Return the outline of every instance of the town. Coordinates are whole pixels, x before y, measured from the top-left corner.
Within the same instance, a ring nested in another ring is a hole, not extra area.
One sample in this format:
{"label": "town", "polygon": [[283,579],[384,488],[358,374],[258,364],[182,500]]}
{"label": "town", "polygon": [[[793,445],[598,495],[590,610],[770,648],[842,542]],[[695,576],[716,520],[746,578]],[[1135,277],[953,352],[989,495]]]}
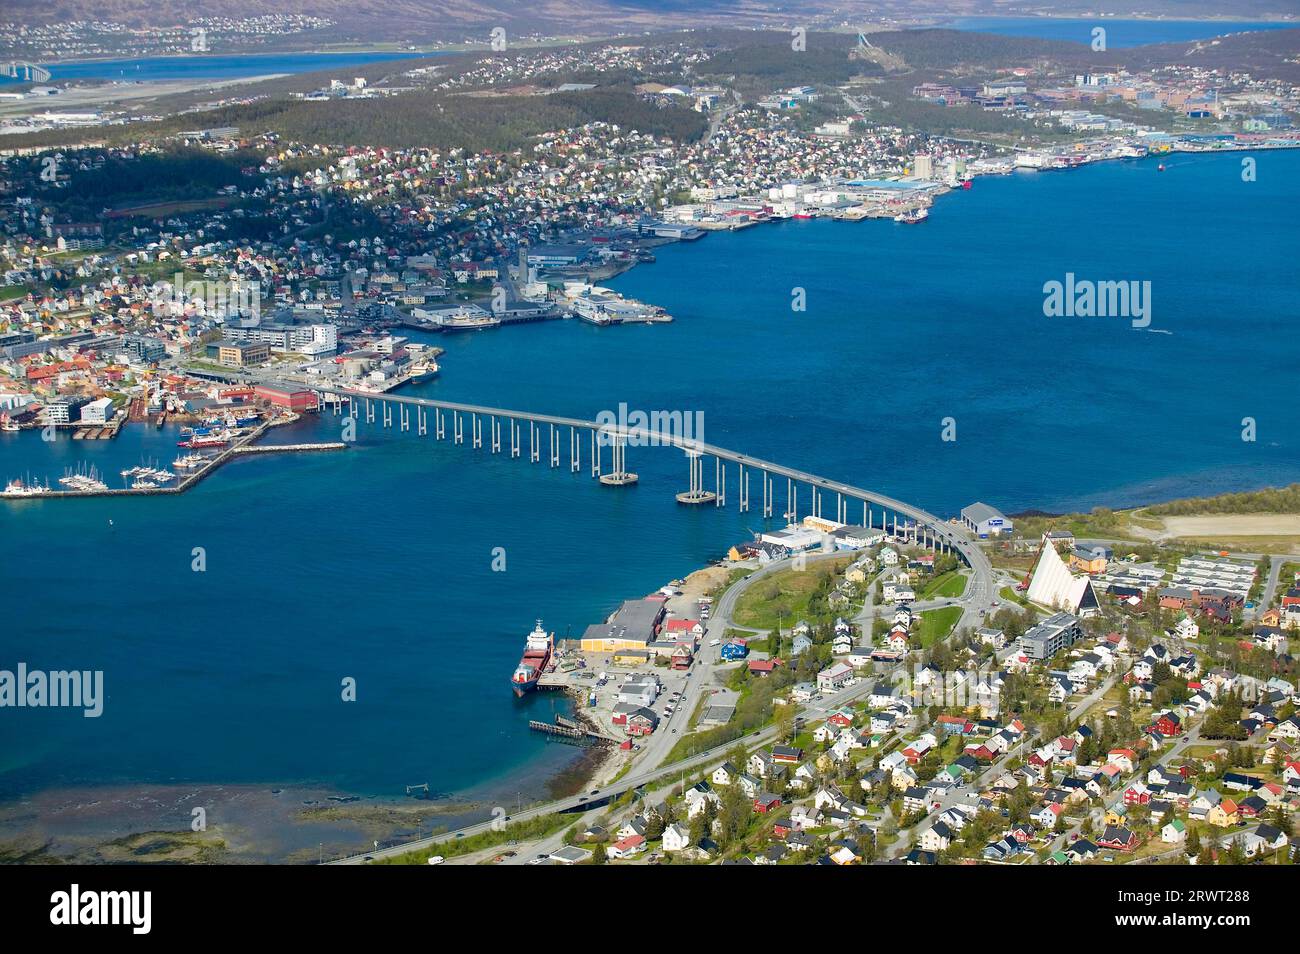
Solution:
{"label": "town", "polygon": [[[1300,562],[1285,557],[1233,556],[1184,547],[1077,540],[1069,530],[1023,531],[999,510],[976,502],[951,521],[990,553],[994,576],[987,597],[968,566],[917,544],[916,528],[842,525],[816,517],[732,546],[715,565],[644,598],[627,600],[609,619],[560,644],[537,689],[568,691],[577,701],[577,721],[559,720],[570,736],[612,752],[573,815],[555,814],[539,839],[537,819],[459,841],[439,841],[407,857],[442,862],[818,864],[1236,864],[1295,858],[1295,811],[1300,802],[1300,697],[1288,637],[1300,624]],[[630,774],[648,780],[632,789],[621,783]]]}

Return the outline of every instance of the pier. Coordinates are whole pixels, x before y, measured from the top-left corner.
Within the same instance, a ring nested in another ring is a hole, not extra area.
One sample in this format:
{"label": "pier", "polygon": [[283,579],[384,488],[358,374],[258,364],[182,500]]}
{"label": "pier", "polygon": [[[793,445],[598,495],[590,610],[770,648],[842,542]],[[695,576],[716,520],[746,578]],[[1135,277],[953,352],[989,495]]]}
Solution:
{"label": "pier", "polygon": [[176,484],[146,488],[122,488],[104,487],[99,489],[53,490],[23,496],[0,496],[3,500],[34,500],[76,498],[145,496],[163,496],[184,493],[224,464],[240,456],[346,450],[348,444],[341,442],[306,443],[275,445],[258,445],[253,443],[271,428],[287,421],[270,420],[261,424],[249,434],[238,438],[235,442],[188,473],[177,476]]}
{"label": "pier", "polygon": [[541,732],[552,737],[581,743],[602,744],[621,744],[622,740],[579,726],[575,723],[557,716],[554,724],[531,719],[528,726],[531,730]]}

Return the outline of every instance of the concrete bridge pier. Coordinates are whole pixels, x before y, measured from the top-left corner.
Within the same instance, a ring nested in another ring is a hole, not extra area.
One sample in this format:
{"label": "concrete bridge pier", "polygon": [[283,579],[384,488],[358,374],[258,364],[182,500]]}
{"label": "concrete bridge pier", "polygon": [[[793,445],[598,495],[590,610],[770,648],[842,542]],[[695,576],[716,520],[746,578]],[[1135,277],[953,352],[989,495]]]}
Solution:
{"label": "concrete bridge pier", "polygon": [[739,465],[738,480],[738,512],[748,512],[749,507],[748,475],[743,465]]}
{"label": "concrete bridge pier", "polygon": [[766,470],[762,470],[761,473],[763,498],[762,507],[762,517],[769,518],[773,515],[774,507],[774,491],[773,482],[770,474]]}
{"label": "concrete bridge pier", "polygon": [[491,439],[491,452],[494,454],[499,453],[501,447],[500,420],[495,416],[490,417]]}
{"label": "concrete bridge pier", "polygon": [[458,445],[463,444],[464,438],[463,421],[459,412],[453,410],[453,443]]}
{"label": "concrete bridge pier", "polygon": [[478,414],[471,414],[471,431],[472,447],[475,449],[481,449],[483,444],[482,435],[482,421]]}
{"label": "concrete bridge pier", "polygon": [[400,429],[403,433],[409,431],[409,408],[404,404],[400,406]]}
{"label": "concrete bridge pier", "polygon": [[599,476],[600,483],[607,486],[624,486],[638,482],[638,475],[626,470],[626,435],[616,434],[612,438],[611,446],[612,468],[611,473]]}
{"label": "concrete bridge pier", "polygon": [[556,429],[555,425],[551,423],[549,432],[550,454],[550,464],[551,468],[557,468],[560,462],[559,439],[559,433]]}
{"label": "concrete bridge pier", "polygon": [[539,437],[536,422],[530,420],[530,440],[529,444],[530,456],[530,463],[537,463],[540,459]]}
{"label": "concrete bridge pier", "polygon": [[570,426],[569,431],[570,469],[572,473],[577,473],[581,468],[580,453],[580,443],[576,436],[576,429]]}
{"label": "concrete bridge pier", "polygon": [[715,485],[716,495],[715,506],[720,507],[725,506],[726,482],[726,467],[721,458],[715,458]]}
{"label": "concrete bridge pier", "polygon": [[787,478],[787,508],[784,517],[788,522],[792,523],[797,522],[797,515],[798,511],[797,500],[797,486],[792,479]]}
{"label": "concrete bridge pier", "polygon": [[598,479],[601,475],[601,460],[600,443],[596,430],[591,430],[591,468],[592,476]]}
{"label": "concrete bridge pier", "polygon": [[435,436],[437,440],[441,440],[445,438],[445,424],[443,415],[440,408],[435,407]]}
{"label": "concrete bridge pier", "polygon": [[373,424],[375,419],[374,410],[372,403],[368,397],[365,402],[365,419],[367,424]]}
{"label": "concrete bridge pier", "polygon": [[707,503],[715,501],[717,494],[707,491],[703,487],[703,476],[702,451],[688,448],[685,452],[688,460],[690,486],[688,491],[676,494],[676,500],[680,503],[692,505]]}
{"label": "concrete bridge pier", "polygon": [[387,402],[382,402],[383,418],[383,427],[387,429],[391,427],[392,421],[392,410],[391,405]]}
{"label": "concrete bridge pier", "polygon": [[426,436],[428,432],[427,421],[427,416],[423,407],[417,407],[417,432],[418,436]]}
{"label": "concrete bridge pier", "polygon": [[518,421],[512,418],[509,421],[511,440],[511,455],[512,459],[517,459],[520,455],[521,450],[520,425]]}

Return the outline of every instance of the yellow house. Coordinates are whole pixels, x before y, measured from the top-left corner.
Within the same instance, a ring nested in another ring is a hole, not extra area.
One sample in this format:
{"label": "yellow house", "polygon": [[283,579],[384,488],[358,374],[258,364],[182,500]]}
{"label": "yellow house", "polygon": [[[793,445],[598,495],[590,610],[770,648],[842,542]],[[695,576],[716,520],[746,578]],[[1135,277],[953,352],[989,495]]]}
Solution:
{"label": "yellow house", "polygon": [[1117,803],[1109,808],[1105,815],[1104,822],[1105,826],[1118,827],[1124,824],[1126,816],[1126,806],[1121,803]]}
{"label": "yellow house", "polygon": [[847,582],[856,584],[860,584],[865,582],[867,578],[867,574],[862,567],[855,565],[849,568],[844,575]]}
{"label": "yellow house", "polygon": [[1238,819],[1238,810],[1235,802],[1230,799],[1223,799],[1220,803],[1212,808],[1207,814],[1206,819],[1210,824],[1220,827],[1229,827],[1235,825]]}

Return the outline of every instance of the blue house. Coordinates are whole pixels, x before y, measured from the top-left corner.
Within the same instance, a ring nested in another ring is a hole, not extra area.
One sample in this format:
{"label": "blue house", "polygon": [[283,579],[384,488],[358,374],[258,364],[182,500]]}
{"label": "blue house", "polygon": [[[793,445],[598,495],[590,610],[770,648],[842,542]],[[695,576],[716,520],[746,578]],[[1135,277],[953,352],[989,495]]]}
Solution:
{"label": "blue house", "polygon": [[731,641],[723,645],[720,651],[720,655],[723,660],[737,660],[744,659],[748,654],[748,647],[743,643],[735,641]]}

